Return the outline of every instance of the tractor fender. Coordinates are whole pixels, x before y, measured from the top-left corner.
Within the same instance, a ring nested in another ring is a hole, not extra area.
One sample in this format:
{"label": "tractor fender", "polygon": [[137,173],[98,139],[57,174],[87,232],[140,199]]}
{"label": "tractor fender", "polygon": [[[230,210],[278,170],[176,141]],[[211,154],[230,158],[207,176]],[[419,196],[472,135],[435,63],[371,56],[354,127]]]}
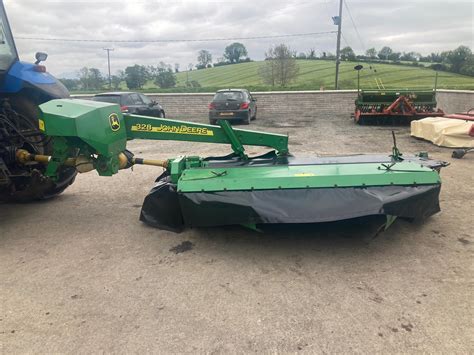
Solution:
{"label": "tractor fender", "polygon": [[14,94],[19,92],[24,89],[28,89],[37,91],[50,99],[69,97],[69,93],[65,86],[57,79],[47,72],[40,72],[36,70],[37,65],[30,63],[18,61],[12,65],[6,75],[1,87],[0,91],[9,94]]}

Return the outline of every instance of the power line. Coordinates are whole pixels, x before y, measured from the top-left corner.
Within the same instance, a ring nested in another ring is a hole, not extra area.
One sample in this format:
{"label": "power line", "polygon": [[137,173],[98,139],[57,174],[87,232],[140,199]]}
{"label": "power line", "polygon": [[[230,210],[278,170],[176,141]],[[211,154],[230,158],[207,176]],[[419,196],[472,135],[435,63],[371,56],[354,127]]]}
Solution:
{"label": "power line", "polygon": [[344,0],[344,4],[346,8],[349,15],[350,19],[355,31],[358,38],[364,51],[366,51],[366,48],[363,41],[361,36],[356,25],[351,13],[349,7],[347,3],[347,0]]}
{"label": "power line", "polygon": [[331,34],[337,33],[337,31],[326,31],[324,32],[318,32],[300,33],[292,34],[272,35],[262,36],[240,37],[217,38],[197,39],[165,39],[143,40],[134,40],[94,39],[88,39],[57,38],[37,37],[29,37],[15,36],[15,39],[26,40],[45,41],[68,42],[84,42],[107,43],[163,43],[186,42],[208,42],[219,41],[242,40],[267,39],[277,38],[296,37],[314,36],[318,35]]}

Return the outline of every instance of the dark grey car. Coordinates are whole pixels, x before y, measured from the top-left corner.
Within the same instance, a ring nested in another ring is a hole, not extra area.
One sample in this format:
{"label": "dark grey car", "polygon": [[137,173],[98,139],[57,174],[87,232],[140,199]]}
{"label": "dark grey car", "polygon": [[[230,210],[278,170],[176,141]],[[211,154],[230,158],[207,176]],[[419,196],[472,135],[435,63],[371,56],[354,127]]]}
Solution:
{"label": "dark grey car", "polygon": [[165,112],[162,106],[157,102],[140,93],[132,92],[108,92],[95,95],[91,100],[97,101],[113,103],[120,105],[122,112],[155,117],[165,117]]}
{"label": "dark grey car", "polygon": [[218,119],[225,119],[231,121],[240,121],[245,124],[249,124],[251,120],[256,119],[257,111],[256,99],[252,97],[249,91],[245,89],[227,89],[217,91],[212,101],[209,105],[209,120],[211,124],[216,124]]}

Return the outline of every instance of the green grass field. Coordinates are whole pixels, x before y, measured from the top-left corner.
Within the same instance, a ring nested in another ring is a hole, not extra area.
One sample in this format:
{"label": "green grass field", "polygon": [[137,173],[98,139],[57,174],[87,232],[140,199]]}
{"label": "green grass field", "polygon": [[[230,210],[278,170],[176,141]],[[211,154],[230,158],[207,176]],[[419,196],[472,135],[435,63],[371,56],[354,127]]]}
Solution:
{"label": "green grass field", "polygon": [[[334,89],[335,61],[311,60],[298,60],[299,70],[297,78],[287,87],[273,87],[263,84],[257,70],[265,62],[250,62],[178,73],[176,87],[168,89],[160,89],[150,80],[141,91],[146,92],[213,92],[219,89],[228,88],[246,88],[252,91],[305,90],[320,90],[322,85],[326,90]],[[428,89],[434,87],[435,73],[432,69],[421,66],[416,67],[397,65],[360,63],[365,66],[361,73],[361,89],[377,89],[376,80],[381,80],[386,89]],[[446,72],[438,72],[438,88],[447,89],[455,89],[474,90],[474,77],[467,76]],[[357,89],[357,72],[352,68],[358,63],[354,62],[342,62],[340,68],[340,89]],[[199,89],[186,87],[186,80],[196,80],[200,85]],[[123,81],[119,89],[127,90],[126,85]]]}
{"label": "green grass field", "polygon": [[[184,87],[187,80],[196,80],[204,88],[211,88],[246,87],[250,89],[271,90],[271,86],[263,85],[257,69],[265,62],[250,62],[238,64],[178,73],[177,77],[178,81],[177,86]],[[435,73],[432,69],[421,67],[414,67],[397,65],[379,64],[372,65],[373,70],[369,69],[370,64],[363,62],[364,68],[361,72],[361,89],[377,89],[375,78],[381,79],[386,89],[393,88],[430,88],[434,87]],[[295,81],[288,85],[286,89],[317,90],[322,86],[326,89],[334,89],[335,65],[333,61],[311,60],[298,60],[299,72]],[[455,89],[474,89],[474,77],[465,76],[446,72],[438,72],[438,88]],[[357,85],[357,72],[352,68],[358,63],[352,62],[342,62],[340,68],[340,89],[355,89]],[[280,90],[280,87],[275,87],[273,90]]]}

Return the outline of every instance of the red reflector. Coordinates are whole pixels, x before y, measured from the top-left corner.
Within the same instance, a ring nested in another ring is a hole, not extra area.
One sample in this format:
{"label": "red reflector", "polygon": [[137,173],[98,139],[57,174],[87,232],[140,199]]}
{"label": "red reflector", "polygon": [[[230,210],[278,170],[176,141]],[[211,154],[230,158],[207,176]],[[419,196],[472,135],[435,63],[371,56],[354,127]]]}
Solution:
{"label": "red reflector", "polygon": [[469,132],[469,136],[474,137],[474,123],[473,125],[472,123],[471,128]]}
{"label": "red reflector", "polygon": [[128,112],[128,107],[126,106],[121,106],[120,108],[122,112]]}
{"label": "red reflector", "polygon": [[249,107],[249,102],[245,102],[240,105],[240,109],[248,109]]}
{"label": "red reflector", "polygon": [[208,106],[208,107],[211,111],[211,109],[216,109],[216,105],[214,103],[210,103]]}
{"label": "red reflector", "polygon": [[42,72],[42,73],[46,72],[46,67],[42,65],[35,65],[33,68],[34,71],[38,72]]}

